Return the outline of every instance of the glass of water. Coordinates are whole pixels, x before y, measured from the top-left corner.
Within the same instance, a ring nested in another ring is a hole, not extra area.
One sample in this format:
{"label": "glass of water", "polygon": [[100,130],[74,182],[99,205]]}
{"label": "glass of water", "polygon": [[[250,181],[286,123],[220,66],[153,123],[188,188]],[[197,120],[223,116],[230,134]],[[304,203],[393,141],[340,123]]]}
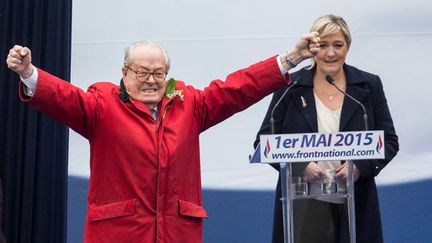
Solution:
{"label": "glass of water", "polygon": [[338,184],[335,178],[333,177],[325,177],[322,182],[321,187],[322,193],[325,195],[337,194],[337,184]]}
{"label": "glass of water", "polygon": [[308,194],[308,187],[307,178],[305,177],[292,177],[292,191],[293,195],[298,196],[307,196]]}

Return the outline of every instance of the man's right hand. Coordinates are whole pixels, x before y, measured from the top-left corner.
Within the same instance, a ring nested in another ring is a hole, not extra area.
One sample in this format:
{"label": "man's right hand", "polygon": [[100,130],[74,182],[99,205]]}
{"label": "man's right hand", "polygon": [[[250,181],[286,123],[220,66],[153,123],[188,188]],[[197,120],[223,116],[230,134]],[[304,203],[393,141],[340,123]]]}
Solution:
{"label": "man's right hand", "polygon": [[7,65],[9,69],[17,73],[20,77],[24,79],[28,78],[32,75],[34,68],[34,67],[31,62],[32,61],[31,56],[31,52],[29,48],[20,46],[16,45],[11,49],[10,50],[6,60]]}

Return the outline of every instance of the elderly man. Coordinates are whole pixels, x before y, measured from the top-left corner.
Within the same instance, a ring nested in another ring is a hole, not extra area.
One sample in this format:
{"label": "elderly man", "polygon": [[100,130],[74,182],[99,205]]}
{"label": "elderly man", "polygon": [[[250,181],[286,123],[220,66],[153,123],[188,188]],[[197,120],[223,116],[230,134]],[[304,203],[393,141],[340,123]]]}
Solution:
{"label": "elderly man", "polygon": [[97,83],[90,86],[86,92],[33,66],[31,62],[31,53],[28,48],[16,45],[10,51],[6,62],[9,68],[21,76],[20,89],[21,99],[76,131],[89,140],[91,152],[90,161],[91,172],[88,196],[88,205],[85,232],[85,242],[202,242],[202,218],[207,216],[202,206],[199,149],[199,134],[205,130],[253,104],[272,92],[290,82],[287,72],[300,62],[315,55],[319,49],[319,39],[316,33],[310,33],[301,38],[293,48],[285,55],[275,56],[229,75],[225,81],[213,80],[205,90],[199,90],[180,81],[166,80],[170,65],[170,60],[165,50],[155,43],[144,41],[134,43],[126,49],[122,71],[123,77],[119,86],[106,82]]}

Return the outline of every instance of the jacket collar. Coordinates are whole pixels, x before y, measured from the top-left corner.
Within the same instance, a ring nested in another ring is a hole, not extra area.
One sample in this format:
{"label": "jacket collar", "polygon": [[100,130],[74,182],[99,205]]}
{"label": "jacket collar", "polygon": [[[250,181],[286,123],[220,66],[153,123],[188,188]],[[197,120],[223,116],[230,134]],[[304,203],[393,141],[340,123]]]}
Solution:
{"label": "jacket collar", "polygon": [[[124,83],[123,79],[120,80],[119,92],[118,96],[123,103],[128,103],[128,102],[132,104],[131,100],[133,100],[133,99],[127,92]],[[164,115],[166,108],[171,105],[173,100],[176,97],[168,98],[164,95],[159,103],[157,107],[158,116],[160,115]],[[150,111],[151,110],[142,103],[136,103],[138,104],[134,105],[136,108],[149,115],[152,116]]]}

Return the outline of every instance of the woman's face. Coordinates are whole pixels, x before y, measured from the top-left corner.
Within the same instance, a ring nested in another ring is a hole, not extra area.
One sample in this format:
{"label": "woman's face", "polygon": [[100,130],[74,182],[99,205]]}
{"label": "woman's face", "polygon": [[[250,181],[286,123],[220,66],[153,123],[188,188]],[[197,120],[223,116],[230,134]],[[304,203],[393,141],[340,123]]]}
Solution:
{"label": "woman's face", "polygon": [[320,45],[320,49],[318,53],[315,57],[317,71],[325,75],[330,75],[335,76],[343,72],[343,65],[345,61],[348,50],[348,46],[346,40],[341,32],[337,32],[321,37]]}

